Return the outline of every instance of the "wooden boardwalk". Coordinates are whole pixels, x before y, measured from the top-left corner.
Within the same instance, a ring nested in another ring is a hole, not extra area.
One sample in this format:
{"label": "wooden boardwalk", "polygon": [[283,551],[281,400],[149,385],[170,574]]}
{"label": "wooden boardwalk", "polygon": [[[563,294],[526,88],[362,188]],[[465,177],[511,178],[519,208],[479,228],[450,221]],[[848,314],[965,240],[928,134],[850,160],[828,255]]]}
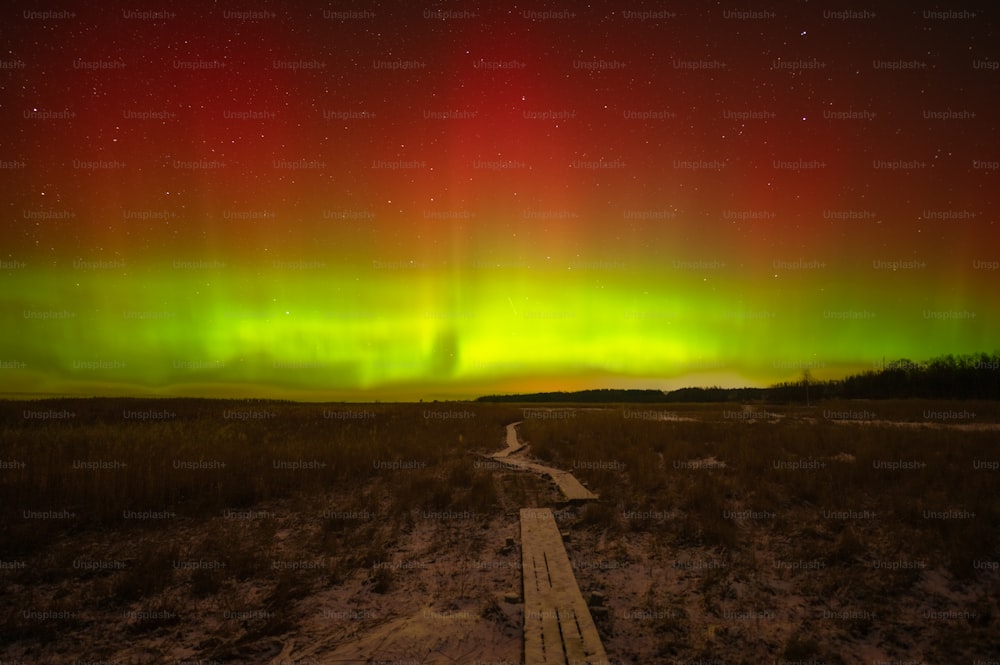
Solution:
{"label": "wooden boardwalk", "polygon": [[566,500],[570,502],[597,501],[598,496],[585,487],[569,472],[543,465],[539,463],[513,457],[508,457],[503,460],[505,464],[519,467],[551,478],[556,484]]}
{"label": "wooden boardwalk", "polygon": [[580,591],[552,512],[545,508],[525,508],[520,511],[523,582],[524,588],[524,645],[525,665],[608,665],[609,661],[590,613]]}
{"label": "wooden boardwalk", "polygon": [[499,452],[492,454],[491,457],[498,458],[504,458],[509,456],[522,450],[525,446],[518,438],[516,428],[520,421],[506,425],[506,448]]}
{"label": "wooden boardwalk", "polygon": [[570,472],[546,466],[542,464],[519,457],[513,455],[525,447],[518,439],[516,429],[517,422],[507,425],[507,448],[490,456],[496,459],[502,459],[505,464],[515,466],[551,478],[556,484],[566,500],[572,502],[593,501],[598,500],[598,496],[582,485]]}

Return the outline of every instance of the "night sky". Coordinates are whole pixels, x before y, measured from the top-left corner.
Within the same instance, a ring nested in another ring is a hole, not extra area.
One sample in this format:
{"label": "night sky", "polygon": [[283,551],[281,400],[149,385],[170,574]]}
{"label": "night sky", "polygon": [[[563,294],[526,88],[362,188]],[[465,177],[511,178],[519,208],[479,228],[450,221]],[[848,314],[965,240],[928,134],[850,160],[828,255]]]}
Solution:
{"label": "night sky", "polygon": [[269,396],[308,399],[409,399],[593,387],[679,387],[685,385],[762,385],[801,377],[836,378],[892,360],[996,350],[1000,323],[1000,227],[998,217],[1000,59],[994,11],[971,7],[709,3],[471,4],[459,3],[271,4],[49,5],[30,2],[0,10],[0,387],[18,394]]}

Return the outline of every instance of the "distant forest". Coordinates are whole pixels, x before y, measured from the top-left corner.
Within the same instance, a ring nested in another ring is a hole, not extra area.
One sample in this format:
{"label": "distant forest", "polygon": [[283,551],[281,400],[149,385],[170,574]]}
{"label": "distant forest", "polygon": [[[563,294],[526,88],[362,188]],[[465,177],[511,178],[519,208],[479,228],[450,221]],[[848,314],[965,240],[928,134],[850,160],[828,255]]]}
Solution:
{"label": "distant forest", "polygon": [[1000,351],[992,354],[948,355],[923,362],[917,362],[906,359],[885,362],[884,366],[839,380],[823,381],[813,380],[807,371],[796,381],[778,383],[766,388],[683,388],[671,391],[614,389],[595,389],[582,391],[482,396],[475,401],[484,402],[664,403],[691,402],[725,402],[762,401],[780,403],[814,401],[829,399],[881,399],[904,398],[953,399],[1000,399]]}

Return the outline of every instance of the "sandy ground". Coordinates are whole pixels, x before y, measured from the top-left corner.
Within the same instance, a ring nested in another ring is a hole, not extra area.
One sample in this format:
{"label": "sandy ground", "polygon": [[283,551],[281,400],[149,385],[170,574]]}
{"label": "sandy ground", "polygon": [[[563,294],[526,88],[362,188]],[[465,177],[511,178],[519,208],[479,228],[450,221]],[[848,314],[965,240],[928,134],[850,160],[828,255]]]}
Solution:
{"label": "sandy ground", "polygon": [[[519,537],[517,510],[486,518],[414,521],[414,525],[386,542],[384,554],[369,566],[355,568],[341,579],[331,580],[338,557],[317,555],[307,534],[316,529],[316,520],[287,500],[254,507],[276,522],[267,557],[273,570],[248,580],[228,579],[212,594],[195,593],[193,571],[177,570],[168,586],[120,609],[101,608],[101,596],[109,594],[108,574],[72,575],[8,587],[20,607],[73,607],[73,621],[53,624],[57,631],[42,648],[21,642],[0,649],[5,663],[44,664],[88,662],[127,663],[269,663],[276,665],[335,663],[458,663],[519,662],[522,646],[520,548],[506,546],[508,538]],[[213,529],[223,527],[219,518],[143,534],[142,543],[87,534],[71,541],[59,555],[42,555],[27,565],[40,568],[72,569],[72,560],[113,560],[135,562],[144,546],[167,549],[173,544],[202,542]],[[292,600],[277,598],[276,581],[284,574]]]}
{"label": "sandy ground", "polygon": [[416,529],[396,547],[390,565],[395,565],[392,588],[386,593],[373,593],[367,572],[359,572],[341,586],[317,591],[304,604],[294,635],[281,638],[281,653],[270,662],[363,663],[382,661],[397,663],[466,663],[501,659],[513,662],[520,658],[522,615],[521,605],[504,601],[504,593],[520,594],[519,553],[514,549],[503,551],[505,537],[515,537],[517,517],[505,516],[474,527],[485,531],[484,550],[472,558],[460,542],[466,535],[466,526],[442,527],[427,525]]}

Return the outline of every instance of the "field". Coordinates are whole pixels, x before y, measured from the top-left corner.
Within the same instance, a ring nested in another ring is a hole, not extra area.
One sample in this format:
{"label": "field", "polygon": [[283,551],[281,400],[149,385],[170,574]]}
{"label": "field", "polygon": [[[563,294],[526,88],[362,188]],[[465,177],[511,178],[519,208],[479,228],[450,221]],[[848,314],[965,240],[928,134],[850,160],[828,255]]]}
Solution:
{"label": "field", "polygon": [[[1000,406],[994,403],[848,402],[812,406],[700,405],[579,407],[475,403],[323,404],[202,400],[57,400],[0,403],[0,655],[24,664],[99,661],[126,663],[514,663],[522,661],[518,513],[520,507],[553,506],[583,594],[603,596],[593,613],[611,662],[977,663],[999,659]],[[602,498],[596,503],[564,506],[554,488],[540,477],[490,464],[481,455],[504,447],[504,426],[516,420],[531,456],[573,473]]]}

